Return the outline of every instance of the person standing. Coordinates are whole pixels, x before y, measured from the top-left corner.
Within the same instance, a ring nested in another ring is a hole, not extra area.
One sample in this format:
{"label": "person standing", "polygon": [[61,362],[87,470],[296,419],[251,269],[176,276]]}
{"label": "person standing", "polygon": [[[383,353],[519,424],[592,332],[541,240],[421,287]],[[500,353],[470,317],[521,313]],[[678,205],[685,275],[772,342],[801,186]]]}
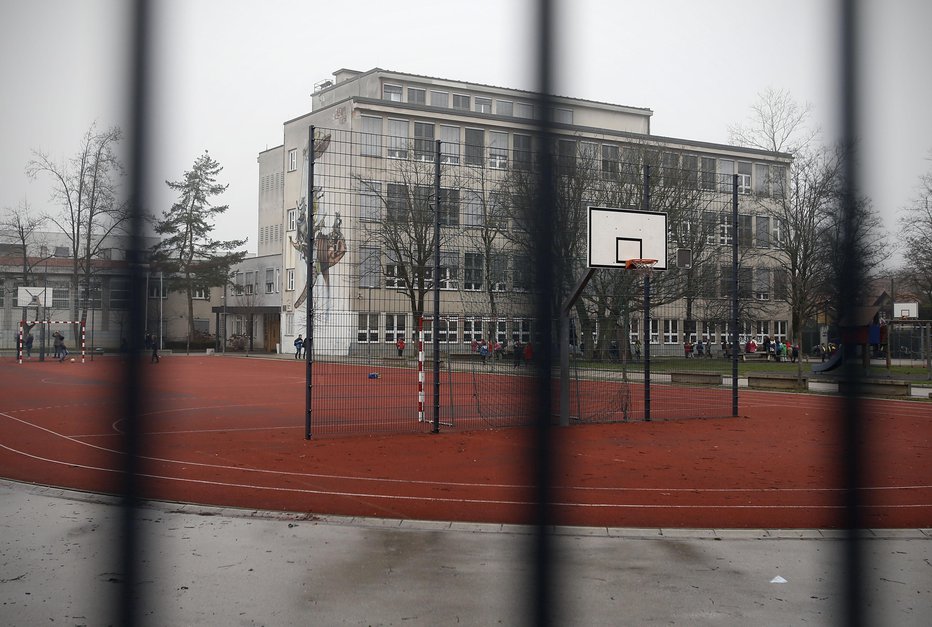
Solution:
{"label": "person standing", "polygon": [[152,351],[151,356],[150,363],[156,363],[156,364],[160,362],[160,357],[158,348],[159,344],[157,338],[153,336],[151,339],[151,347]]}
{"label": "person standing", "polygon": [[513,342],[513,367],[517,368],[521,363],[523,355],[523,348],[519,339],[515,338]]}
{"label": "person standing", "polygon": [[64,335],[63,337],[60,333],[58,337],[59,345],[59,361],[63,362],[69,353],[65,344]]}
{"label": "person standing", "polygon": [[297,338],[293,342],[295,349],[295,360],[300,360],[303,348],[303,343],[302,335],[298,334]]}
{"label": "person standing", "polygon": [[403,337],[399,337],[396,342],[396,348],[398,353],[398,357],[403,357],[405,348],[405,342]]}
{"label": "person standing", "polygon": [[53,357],[57,359],[59,358],[64,344],[64,339],[60,332],[56,331],[53,334]]}
{"label": "person standing", "polygon": [[31,358],[31,352],[34,340],[34,339],[31,333],[27,333],[24,343],[25,352],[27,358]]}
{"label": "person standing", "polygon": [[533,350],[532,343],[529,341],[524,347],[523,352],[524,360],[526,366],[530,366],[530,364],[533,359]]}

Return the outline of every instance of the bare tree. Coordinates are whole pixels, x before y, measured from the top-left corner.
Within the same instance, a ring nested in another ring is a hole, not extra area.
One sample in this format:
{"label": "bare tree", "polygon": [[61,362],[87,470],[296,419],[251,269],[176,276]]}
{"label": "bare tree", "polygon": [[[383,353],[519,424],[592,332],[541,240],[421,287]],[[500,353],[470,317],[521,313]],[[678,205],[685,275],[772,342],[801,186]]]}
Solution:
{"label": "bare tree", "polygon": [[459,196],[456,186],[441,189],[441,230],[440,243],[436,241],[434,232],[435,200],[433,163],[419,160],[397,160],[392,174],[395,180],[384,185],[375,185],[359,176],[353,176],[362,189],[377,197],[382,215],[373,220],[364,222],[363,231],[368,241],[376,245],[386,256],[386,263],[380,268],[387,284],[406,296],[415,322],[424,315],[426,295],[432,289],[432,280],[444,282],[457,280],[452,274],[454,266],[445,266],[441,271],[445,276],[433,277],[434,251],[438,245],[442,248],[453,241],[454,234],[449,227],[458,226]]}
{"label": "bare tree", "polygon": [[900,220],[900,237],[908,263],[903,269],[904,277],[914,289],[921,294],[927,306],[932,307],[932,172],[922,176],[918,196],[913,204],[907,208]]}
{"label": "bare tree", "polygon": [[[74,320],[86,320],[95,259],[99,258],[107,246],[107,237],[122,229],[128,217],[126,202],[120,199],[119,180],[123,173],[123,166],[117,154],[117,147],[122,138],[122,132],[117,126],[99,132],[93,125],[85,134],[77,154],[66,162],[56,163],[45,152],[33,151],[33,158],[26,164],[26,172],[32,179],[43,175],[52,178],[52,199],[60,203],[62,211],[47,218],[64,233],[69,243],[72,257],[71,287],[73,296],[72,311]],[[82,283],[85,290],[85,299],[80,298]]]}
{"label": "bare tree", "polygon": [[10,243],[11,247],[15,248],[20,266],[20,272],[18,279],[22,285],[29,285],[35,272],[36,267],[44,263],[50,258],[48,254],[38,254],[40,244],[37,240],[39,230],[46,221],[46,217],[34,215],[30,210],[27,202],[14,209],[6,209],[0,221],[0,229],[6,232],[14,241]]}

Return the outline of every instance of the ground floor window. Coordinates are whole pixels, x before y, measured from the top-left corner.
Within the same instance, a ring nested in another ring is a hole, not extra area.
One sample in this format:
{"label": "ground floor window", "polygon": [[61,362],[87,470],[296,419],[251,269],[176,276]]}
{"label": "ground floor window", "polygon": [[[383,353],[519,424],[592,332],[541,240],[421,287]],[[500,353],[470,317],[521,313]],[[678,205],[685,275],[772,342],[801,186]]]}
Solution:
{"label": "ground floor window", "polygon": [[755,338],[758,343],[763,343],[764,337],[770,336],[770,321],[760,320],[756,322],[756,329]]}
{"label": "ground floor window", "polygon": [[513,335],[523,344],[530,342],[531,336],[531,323],[530,319],[515,319],[514,324]]}
{"label": "ground floor window", "polygon": [[470,344],[474,341],[481,341],[483,337],[483,326],[481,318],[465,318],[463,321],[463,343]]}
{"label": "ground floor window", "polygon": [[659,330],[660,328],[660,321],[655,319],[650,319],[650,344],[658,344],[660,340]]}
{"label": "ground floor window", "polygon": [[390,313],[385,315],[385,342],[389,343],[393,343],[400,339],[405,339],[406,314],[392,314]]}
{"label": "ground floor window", "polygon": [[379,318],[379,314],[375,313],[358,313],[358,322],[357,341],[361,343],[378,342]]}
{"label": "ground floor window", "polygon": [[663,344],[679,344],[679,320],[671,319],[663,319]]}
{"label": "ground floor window", "polygon": [[788,328],[788,321],[784,320],[778,320],[773,322],[775,326],[774,333],[774,338],[786,343],[787,338]]}

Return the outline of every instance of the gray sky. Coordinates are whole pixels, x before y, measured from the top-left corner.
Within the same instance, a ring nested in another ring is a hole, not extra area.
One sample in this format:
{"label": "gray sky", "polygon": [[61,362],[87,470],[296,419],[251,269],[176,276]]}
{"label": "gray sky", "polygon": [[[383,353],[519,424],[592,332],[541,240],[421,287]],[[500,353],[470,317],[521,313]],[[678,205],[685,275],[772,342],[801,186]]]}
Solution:
{"label": "gray sky", "polygon": [[[174,201],[163,180],[177,180],[205,148],[225,167],[220,179],[231,185],[221,201],[231,208],[217,223],[216,237],[249,239],[248,249],[256,250],[257,153],[282,142],[282,122],[309,111],[312,86],[339,68],[392,70],[525,89],[534,89],[531,1],[527,0],[473,0],[466,2],[431,0],[357,0],[349,4],[282,0],[156,0],[157,79],[152,120],[157,147],[153,176],[158,211]],[[652,133],[726,144],[729,125],[745,121],[758,93],[769,87],[788,90],[799,103],[812,103],[816,123],[830,136],[835,132],[838,66],[833,2],[826,0],[656,0],[648,3],[611,0],[558,0],[557,90],[558,94],[653,109]],[[89,125],[122,125],[127,53],[124,0],[40,1],[1,0],[0,57],[3,149],[0,153],[0,209],[28,203],[34,210],[52,212],[46,181],[28,181],[23,169],[35,148],[61,160],[74,154]],[[870,3],[866,17],[864,100],[865,183],[887,226],[893,231],[898,210],[915,198],[919,176],[932,170],[932,82],[930,78],[932,3],[927,0],[894,0]]]}

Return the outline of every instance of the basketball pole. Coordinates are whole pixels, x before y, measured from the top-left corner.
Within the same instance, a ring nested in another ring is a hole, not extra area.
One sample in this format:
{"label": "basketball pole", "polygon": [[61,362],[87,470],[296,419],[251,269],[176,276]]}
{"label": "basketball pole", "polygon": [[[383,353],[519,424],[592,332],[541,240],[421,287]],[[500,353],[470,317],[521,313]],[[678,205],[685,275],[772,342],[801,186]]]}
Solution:
{"label": "basketball pole", "polygon": [[[646,337],[643,343],[644,353],[644,418],[645,422],[651,421],[650,343],[650,270],[644,273],[643,320],[643,333]],[[644,170],[642,205],[643,211],[649,211],[651,202],[650,191],[651,165],[645,163]]]}
{"label": "basketball pole", "polygon": [[580,296],[593,275],[596,268],[589,268],[580,280],[572,293],[562,306],[560,313],[560,334],[559,338],[560,346],[560,426],[569,426],[569,315],[572,308]]}

